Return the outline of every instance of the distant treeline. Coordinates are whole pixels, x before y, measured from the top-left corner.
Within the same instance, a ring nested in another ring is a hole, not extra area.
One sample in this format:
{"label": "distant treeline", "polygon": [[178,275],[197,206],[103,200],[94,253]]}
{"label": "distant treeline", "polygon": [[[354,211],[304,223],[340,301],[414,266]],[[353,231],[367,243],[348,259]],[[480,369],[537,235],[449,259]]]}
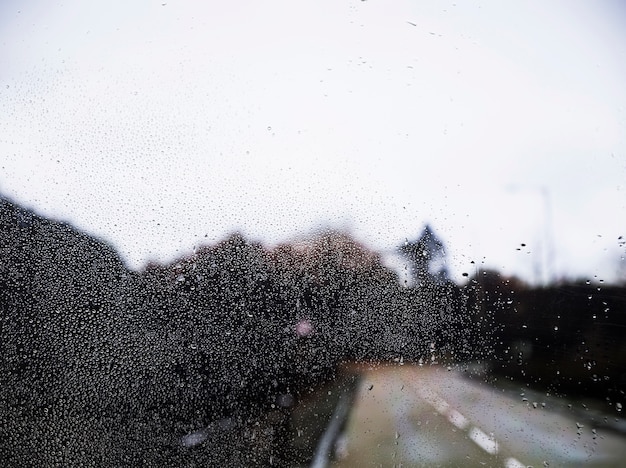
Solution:
{"label": "distant treeline", "polygon": [[626,286],[591,284],[587,281],[579,281],[543,287],[530,287],[516,278],[507,278],[494,271],[481,271],[469,282],[475,286],[468,307],[478,310],[490,327],[491,367],[496,372],[535,383],[555,392],[591,395],[614,403],[623,401],[626,382]]}

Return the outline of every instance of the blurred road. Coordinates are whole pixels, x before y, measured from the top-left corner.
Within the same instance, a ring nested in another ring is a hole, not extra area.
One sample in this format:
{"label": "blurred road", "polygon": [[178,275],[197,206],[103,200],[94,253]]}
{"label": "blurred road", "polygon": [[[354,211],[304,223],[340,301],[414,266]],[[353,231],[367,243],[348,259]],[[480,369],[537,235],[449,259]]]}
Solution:
{"label": "blurred road", "polygon": [[518,467],[626,467],[626,436],[624,419],[603,415],[588,405],[532,391],[518,384],[505,383],[499,388],[485,384],[479,376],[460,370],[449,370],[444,367],[403,365],[364,368],[363,381],[348,422],[344,439],[338,445],[339,460],[331,465],[337,468],[376,466],[391,467],[445,466]]}

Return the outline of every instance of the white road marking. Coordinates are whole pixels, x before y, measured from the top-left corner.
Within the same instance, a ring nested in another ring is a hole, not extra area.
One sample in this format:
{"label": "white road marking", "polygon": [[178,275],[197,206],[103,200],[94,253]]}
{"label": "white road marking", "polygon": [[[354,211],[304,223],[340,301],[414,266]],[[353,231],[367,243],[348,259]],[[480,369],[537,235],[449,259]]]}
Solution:
{"label": "white road marking", "polygon": [[434,407],[436,411],[443,415],[446,415],[450,407],[448,403],[437,395],[435,395],[432,402],[431,403],[433,407]]}
{"label": "white road marking", "polygon": [[480,429],[475,426],[470,429],[469,434],[470,439],[474,441],[475,443],[489,454],[494,455],[498,453],[498,444],[496,440],[492,437],[488,435]]}
{"label": "white road marking", "polygon": [[[450,421],[455,426],[459,429],[464,430],[469,428],[468,433],[469,438],[485,451],[492,455],[498,454],[499,449],[499,445],[495,437],[486,433],[476,426],[472,425],[468,419],[457,410],[453,408],[439,395],[435,391],[419,386],[412,380],[408,383],[417,393],[420,397],[434,408],[439,413]],[[508,457],[504,463],[505,468],[525,468],[526,466],[516,459],[512,457]]]}
{"label": "white road marking", "polygon": [[513,459],[512,457],[505,460],[505,468],[526,468],[526,465],[523,464],[514,458]]}
{"label": "white road marking", "polygon": [[451,408],[448,412],[447,417],[449,421],[459,429],[464,430],[471,424],[468,419],[455,409]]}

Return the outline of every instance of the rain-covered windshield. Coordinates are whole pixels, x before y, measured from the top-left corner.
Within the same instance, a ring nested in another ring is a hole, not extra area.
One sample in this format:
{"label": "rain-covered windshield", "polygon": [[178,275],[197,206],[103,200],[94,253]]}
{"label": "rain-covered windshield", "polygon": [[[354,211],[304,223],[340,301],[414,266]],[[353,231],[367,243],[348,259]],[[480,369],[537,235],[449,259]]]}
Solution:
{"label": "rain-covered windshield", "polygon": [[626,326],[626,119],[624,7],[617,2],[527,2],[523,4],[377,1],[253,2],[106,1],[37,2],[6,1],[0,10],[0,466],[278,466],[282,467],[443,466],[621,466],[626,458],[626,348],[623,337]]}

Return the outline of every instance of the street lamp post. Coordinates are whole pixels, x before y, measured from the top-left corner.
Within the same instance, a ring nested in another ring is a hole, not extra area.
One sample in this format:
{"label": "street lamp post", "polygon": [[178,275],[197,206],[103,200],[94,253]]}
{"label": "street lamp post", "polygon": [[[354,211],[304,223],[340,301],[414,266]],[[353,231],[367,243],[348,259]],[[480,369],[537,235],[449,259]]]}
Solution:
{"label": "street lamp post", "polygon": [[545,185],[531,186],[526,187],[514,186],[509,186],[508,190],[512,192],[517,192],[530,190],[538,194],[541,198],[541,202],[543,215],[542,228],[542,233],[540,247],[540,271],[539,276],[541,283],[545,286],[551,283],[554,278],[554,247],[552,231],[552,215],[551,198],[549,190]]}

